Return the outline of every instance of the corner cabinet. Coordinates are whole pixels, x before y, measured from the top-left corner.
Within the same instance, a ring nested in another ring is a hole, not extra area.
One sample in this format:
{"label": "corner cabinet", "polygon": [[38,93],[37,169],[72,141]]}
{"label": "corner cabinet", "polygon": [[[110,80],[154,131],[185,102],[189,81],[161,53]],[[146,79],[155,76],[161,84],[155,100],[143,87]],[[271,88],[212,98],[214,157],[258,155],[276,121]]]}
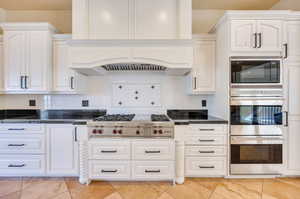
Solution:
{"label": "corner cabinet", "polygon": [[5,92],[20,93],[45,93],[51,91],[52,69],[52,34],[55,30],[50,24],[46,23],[5,23],[0,25],[4,31],[3,41],[4,51],[4,88]]}
{"label": "corner cabinet", "polygon": [[46,126],[47,136],[47,176],[79,176],[79,169],[78,138],[77,131],[76,127],[71,124],[50,124]]}
{"label": "corner cabinet", "polygon": [[231,50],[239,52],[243,51],[250,52],[281,52],[283,45],[283,21],[279,20],[231,20]]}
{"label": "corner cabinet", "polygon": [[192,0],[186,0],[134,0],[72,0],[73,10],[73,39],[191,39],[192,33]]}
{"label": "corner cabinet", "polygon": [[55,93],[70,94],[79,94],[84,92],[86,84],[86,76],[83,75],[76,72],[70,68],[70,64],[71,62],[69,58],[69,47],[67,43],[71,39],[71,35],[64,34],[58,35],[54,35],[53,40],[54,44],[53,45],[53,92]]}
{"label": "corner cabinet", "polygon": [[214,94],[215,90],[215,72],[216,68],[215,64],[216,52],[216,42],[215,35],[195,35],[194,38],[195,43],[194,46],[194,59],[192,72],[187,76],[188,92],[190,94]]}

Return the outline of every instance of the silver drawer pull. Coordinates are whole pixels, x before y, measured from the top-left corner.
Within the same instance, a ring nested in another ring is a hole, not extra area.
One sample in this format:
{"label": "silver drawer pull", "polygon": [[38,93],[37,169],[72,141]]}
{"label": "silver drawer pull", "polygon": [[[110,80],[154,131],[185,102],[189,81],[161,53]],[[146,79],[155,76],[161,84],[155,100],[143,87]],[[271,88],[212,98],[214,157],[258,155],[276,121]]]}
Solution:
{"label": "silver drawer pull", "polygon": [[101,150],[101,153],[117,153],[117,150]]}
{"label": "silver drawer pull", "polygon": [[145,170],[145,173],[160,173],[162,171],[158,170]]}
{"label": "silver drawer pull", "polygon": [[25,144],[8,144],[8,146],[17,147],[25,146]]}
{"label": "silver drawer pull", "polygon": [[11,164],[7,166],[10,168],[19,168],[27,166],[25,164],[17,165]]}
{"label": "silver drawer pull", "polygon": [[199,151],[199,153],[203,153],[204,154],[205,153],[206,154],[210,153],[212,153],[210,154],[215,153],[215,151]]}
{"label": "silver drawer pull", "polygon": [[10,128],[7,130],[12,131],[24,131],[26,129],[24,128]]}
{"label": "silver drawer pull", "polygon": [[115,173],[119,170],[115,169],[117,170],[101,170],[102,173]]}
{"label": "silver drawer pull", "polygon": [[199,131],[215,131],[215,129],[199,129]]}
{"label": "silver drawer pull", "polygon": [[160,153],[161,151],[160,150],[156,151],[147,151],[146,149],[145,153],[153,153],[151,154],[156,153]]}
{"label": "silver drawer pull", "polygon": [[200,169],[214,169],[216,167],[214,166],[199,166]]}
{"label": "silver drawer pull", "polygon": [[208,140],[203,140],[199,139],[199,142],[214,142],[215,140],[214,139]]}

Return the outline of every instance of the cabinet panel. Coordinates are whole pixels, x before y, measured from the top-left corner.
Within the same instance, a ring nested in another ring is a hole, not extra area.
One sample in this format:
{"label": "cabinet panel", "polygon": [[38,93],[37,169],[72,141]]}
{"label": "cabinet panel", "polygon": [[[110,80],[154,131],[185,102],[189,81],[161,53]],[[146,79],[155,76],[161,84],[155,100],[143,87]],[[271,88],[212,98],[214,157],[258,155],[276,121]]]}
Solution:
{"label": "cabinet panel", "polygon": [[175,39],[177,35],[176,36],[177,30],[177,1],[171,0],[150,0],[152,1],[146,0],[135,0],[135,39]]}
{"label": "cabinet panel", "polygon": [[[257,26],[257,32],[260,34],[261,34],[261,47],[259,48],[258,49],[262,51],[281,51],[282,47],[282,21],[274,20],[259,20]],[[260,35],[259,34],[258,36],[260,37]]]}
{"label": "cabinet panel", "polygon": [[26,54],[26,34],[25,32],[15,31],[4,32],[4,58],[5,58],[4,62],[5,84],[5,90],[8,91],[17,91],[22,90],[21,87],[21,78],[25,73],[24,68],[25,70],[26,57],[25,52]]}
{"label": "cabinet panel", "polygon": [[295,172],[296,171],[299,176],[300,172],[300,158],[299,154],[300,148],[299,142],[300,138],[300,120],[296,121],[297,120],[290,120],[289,123],[288,144],[287,142],[288,151],[287,149],[288,163],[288,170],[290,170]]}
{"label": "cabinet panel", "polygon": [[294,22],[288,22],[286,26],[287,41],[288,47],[288,56],[287,60],[290,62],[300,62],[300,36],[299,38],[300,32],[300,22],[296,21],[298,22],[292,21]]}
{"label": "cabinet panel", "polygon": [[300,97],[300,65],[297,65],[293,66],[288,66],[288,75],[287,79],[288,83],[288,96],[289,94],[288,101],[288,106],[289,114],[299,116],[300,114],[300,105],[299,101]]}
{"label": "cabinet panel", "polygon": [[71,125],[48,125],[47,128],[48,150],[47,149],[48,163],[48,171],[50,175],[61,175],[65,176],[72,175],[78,175],[78,144],[75,139],[75,128]]}
{"label": "cabinet panel", "polygon": [[257,49],[253,47],[256,45],[255,44],[255,40],[256,26],[256,21],[254,20],[233,20],[231,24],[231,47],[232,51],[253,51]]}
{"label": "cabinet panel", "polygon": [[89,0],[89,20],[90,28],[89,32],[90,36],[90,39],[129,39],[129,0]]}
{"label": "cabinet panel", "polygon": [[3,44],[1,36],[0,37],[0,93],[3,89],[4,91],[4,61],[3,57],[4,59],[3,52],[4,54],[3,48]]}

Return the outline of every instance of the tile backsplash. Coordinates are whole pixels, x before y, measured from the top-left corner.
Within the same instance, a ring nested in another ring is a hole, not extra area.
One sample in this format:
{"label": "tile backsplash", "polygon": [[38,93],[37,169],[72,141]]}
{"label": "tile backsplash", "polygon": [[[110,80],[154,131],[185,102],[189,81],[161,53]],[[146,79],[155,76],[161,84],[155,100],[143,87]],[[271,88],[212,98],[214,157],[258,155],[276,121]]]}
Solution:
{"label": "tile backsplash", "polygon": [[[88,78],[88,89],[85,95],[4,95],[0,96],[0,108],[13,109],[33,109],[29,105],[29,100],[36,100],[36,106],[33,108],[48,109],[106,109],[110,112],[126,112],[131,111],[135,112],[142,111],[161,112],[167,109],[198,109],[202,108],[202,100],[207,100],[207,110],[212,106],[213,96],[205,95],[192,96],[187,94],[185,77],[181,76],[169,76],[159,73],[140,72],[136,73],[130,72],[124,72],[111,75],[103,76],[92,76]],[[89,101],[89,107],[82,107],[82,101],[87,100]],[[117,89],[120,83],[126,88],[120,92]],[[120,100],[124,102],[124,106],[119,105]],[[137,96],[138,98],[137,103],[135,101]],[[154,85],[154,89],[150,86]],[[150,104],[154,101],[154,105]]]}

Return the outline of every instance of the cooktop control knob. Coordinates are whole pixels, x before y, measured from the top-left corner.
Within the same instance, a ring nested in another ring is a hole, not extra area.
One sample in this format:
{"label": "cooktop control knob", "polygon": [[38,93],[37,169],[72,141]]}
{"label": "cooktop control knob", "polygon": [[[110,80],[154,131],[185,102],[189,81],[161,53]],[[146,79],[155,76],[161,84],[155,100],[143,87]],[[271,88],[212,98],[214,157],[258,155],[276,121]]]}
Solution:
{"label": "cooktop control knob", "polygon": [[97,134],[97,130],[95,128],[92,132],[93,134]]}
{"label": "cooktop control knob", "polygon": [[154,134],[157,134],[157,130],[154,130]]}
{"label": "cooktop control knob", "polygon": [[122,134],[122,130],[117,131],[120,133],[118,134]]}
{"label": "cooktop control knob", "polygon": [[98,134],[102,134],[102,130],[98,130]]}
{"label": "cooktop control knob", "polygon": [[113,134],[117,134],[117,130],[113,130]]}
{"label": "cooktop control knob", "polygon": [[159,134],[163,134],[163,131],[161,130],[159,130]]}
{"label": "cooktop control knob", "polygon": [[139,135],[140,133],[139,129],[138,131],[137,129],[136,134]]}

